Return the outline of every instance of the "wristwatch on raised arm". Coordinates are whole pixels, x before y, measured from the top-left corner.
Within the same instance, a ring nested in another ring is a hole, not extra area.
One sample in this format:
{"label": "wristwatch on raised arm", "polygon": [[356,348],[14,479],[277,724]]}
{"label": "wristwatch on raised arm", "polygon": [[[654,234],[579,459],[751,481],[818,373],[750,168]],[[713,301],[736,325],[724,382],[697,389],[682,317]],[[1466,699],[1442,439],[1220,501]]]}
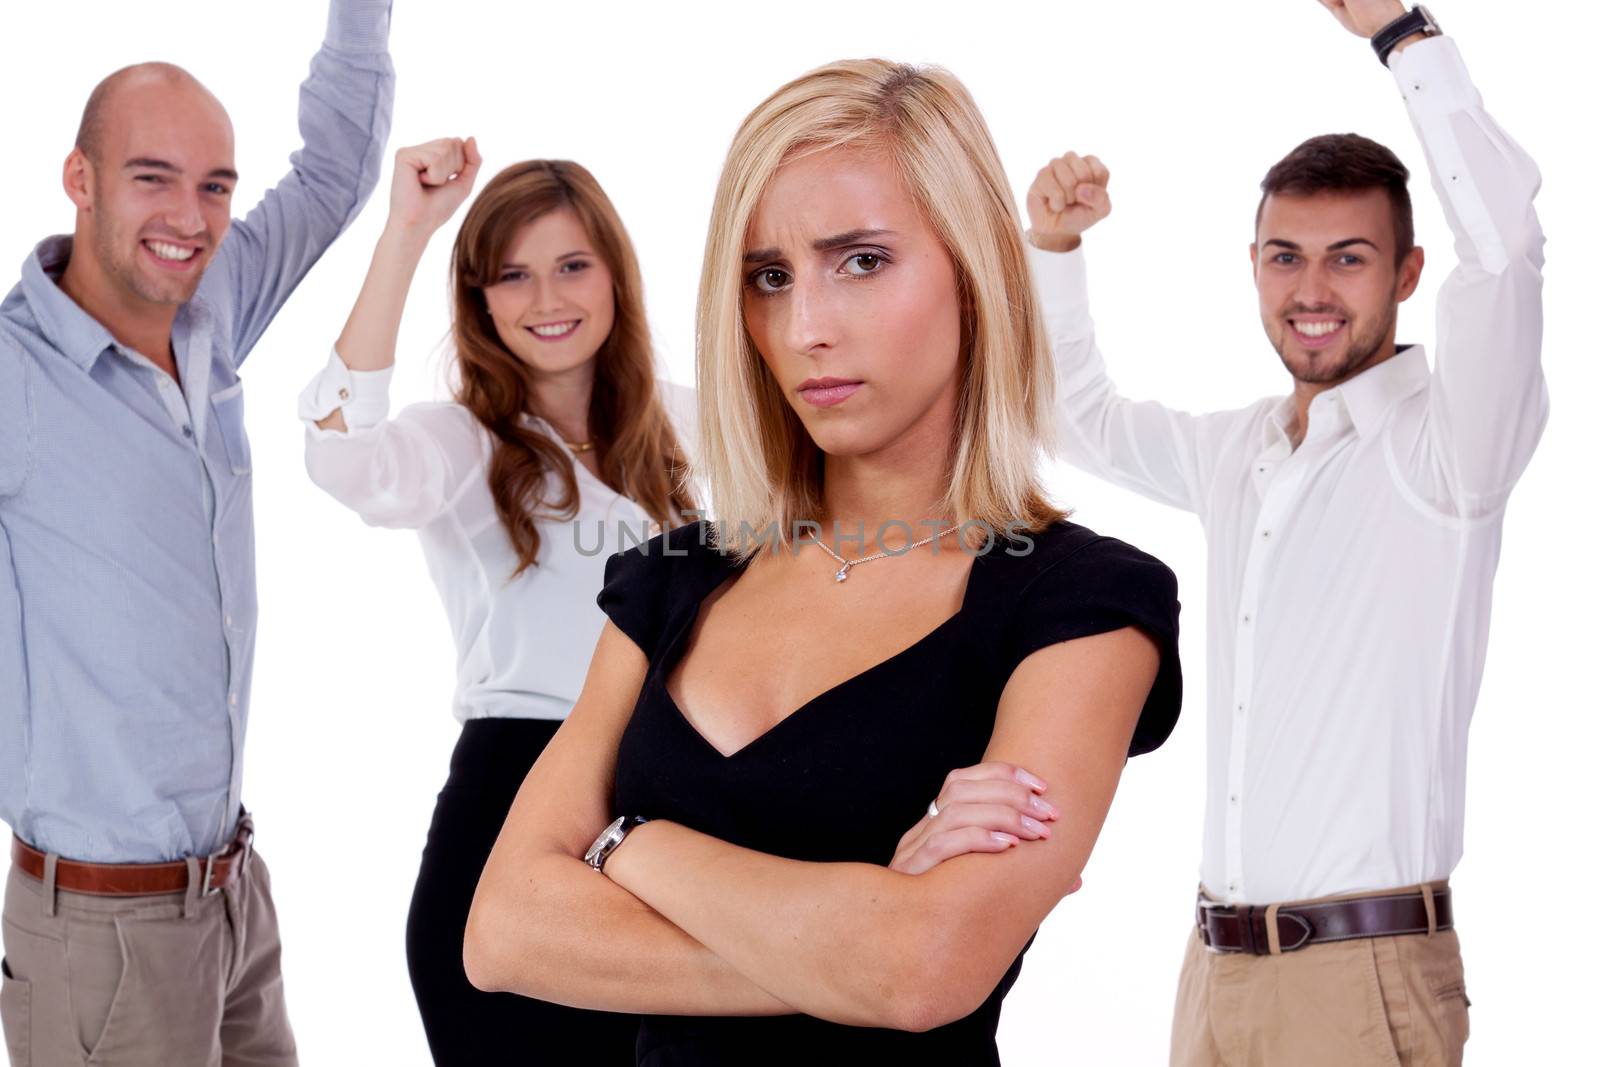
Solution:
{"label": "wristwatch on raised arm", "polygon": [[1428,36],[1442,35],[1442,30],[1426,7],[1418,3],[1413,9],[1377,31],[1370,40],[1381,64],[1387,67],[1390,54],[1398,43],[1408,37],[1418,33]]}
{"label": "wristwatch on raised arm", "polygon": [[584,859],[596,872],[601,871],[606,860],[622,842],[630,831],[648,821],[645,817],[634,815],[618,817],[600,833],[585,854]]}

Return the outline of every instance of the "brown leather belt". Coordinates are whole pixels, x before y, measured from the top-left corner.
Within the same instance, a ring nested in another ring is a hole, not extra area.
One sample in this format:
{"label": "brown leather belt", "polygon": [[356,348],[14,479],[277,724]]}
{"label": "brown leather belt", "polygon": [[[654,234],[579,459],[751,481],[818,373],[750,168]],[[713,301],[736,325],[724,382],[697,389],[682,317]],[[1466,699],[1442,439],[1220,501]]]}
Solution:
{"label": "brown leather belt", "polygon": [[[190,886],[189,866],[186,861],[134,864],[100,864],[57,858],[55,874],[55,888],[72,892],[108,896],[137,896],[186,892]],[[203,859],[199,865],[201,895],[207,895],[235,885],[247,867],[253,843],[253,824],[248,815],[240,818],[235,836],[226,848]],[[47,856],[14,836],[11,851],[13,863],[23,872],[43,881]]]}
{"label": "brown leather belt", "polygon": [[[1418,890],[1332,901],[1278,906],[1276,920],[1280,951],[1289,952],[1309,945],[1354,939],[1419,934],[1454,928],[1449,887],[1432,890],[1432,924],[1425,894]],[[1266,955],[1271,953],[1267,921],[1269,905],[1223,905],[1200,894],[1195,919],[1204,945],[1218,952]]]}

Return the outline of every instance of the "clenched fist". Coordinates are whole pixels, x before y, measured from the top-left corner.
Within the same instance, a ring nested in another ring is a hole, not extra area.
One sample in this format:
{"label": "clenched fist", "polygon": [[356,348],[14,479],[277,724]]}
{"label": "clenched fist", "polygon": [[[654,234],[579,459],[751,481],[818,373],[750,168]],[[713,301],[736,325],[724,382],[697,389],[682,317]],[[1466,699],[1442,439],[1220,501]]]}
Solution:
{"label": "clenched fist", "polygon": [[459,207],[470,193],[482,160],[474,138],[445,138],[401,149],[396,154],[391,193],[389,224],[426,235],[438,229]]}
{"label": "clenched fist", "polygon": [[1070,251],[1079,245],[1082,233],[1106,217],[1112,211],[1108,191],[1109,171],[1098,158],[1070,152],[1051,161],[1039,171],[1027,194],[1026,207],[1030,223],[1030,239],[1034,245],[1049,251]]}

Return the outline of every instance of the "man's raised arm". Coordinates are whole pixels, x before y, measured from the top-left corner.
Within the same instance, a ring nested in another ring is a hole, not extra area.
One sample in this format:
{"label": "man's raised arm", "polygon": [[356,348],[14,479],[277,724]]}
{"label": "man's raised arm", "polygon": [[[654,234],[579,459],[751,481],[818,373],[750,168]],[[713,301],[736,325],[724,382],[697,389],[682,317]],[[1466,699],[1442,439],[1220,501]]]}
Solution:
{"label": "man's raised arm", "polygon": [[379,180],[392,112],[395,76],[387,49],[391,0],[331,0],[325,41],[312,60],[310,74],[300,88],[299,125],[304,145],[291,156],[291,171],[230,231],[214,269],[224,272],[237,311],[232,333],[240,362],[302,278],[356,215]]}
{"label": "man's raised arm", "polygon": [[[1542,181],[1536,164],[1486,112],[1454,42],[1443,36],[1411,36],[1397,44],[1387,59],[1425,153],[1433,184],[1455,239],[1457,264],[1438,294],[1434,388],[1430,389],[1426,448],[1410,453],[1410,472],[1434,502],[1465,518],[1500,509],[1533,454],[1547,420],[1548,398],[1541,364],[1543,235],[1532,203]],[[1369,39],[1407,12],[1399,0],[1321,0],[1350,31]]]}

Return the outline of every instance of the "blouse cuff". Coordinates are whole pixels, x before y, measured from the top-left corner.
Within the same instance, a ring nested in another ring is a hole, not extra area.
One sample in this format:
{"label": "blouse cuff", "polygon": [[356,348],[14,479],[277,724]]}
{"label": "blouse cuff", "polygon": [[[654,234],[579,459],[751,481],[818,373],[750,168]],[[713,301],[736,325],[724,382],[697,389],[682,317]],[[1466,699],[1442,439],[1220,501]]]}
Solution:
{"label": "blouse cuff", "polygon": [[327,364],[299,395],[298,414],[311,430],[317,430],[315,423],[342,409],[349,433],[370,429],[387,419],[389,407],[389,384],[394,370],[393,366],[374,371],[354,371],[348,368],[335,349],[331,353]]}
{"label": "blouse cuff", "polygon": [[1075,341],[1091,334],[1093,329],[1089,309],[1086,262],[1082,246],[1070,252],[1049,252],[1027,243],[1025,250],[1041,311],[1051,340],[1065,342]]}

